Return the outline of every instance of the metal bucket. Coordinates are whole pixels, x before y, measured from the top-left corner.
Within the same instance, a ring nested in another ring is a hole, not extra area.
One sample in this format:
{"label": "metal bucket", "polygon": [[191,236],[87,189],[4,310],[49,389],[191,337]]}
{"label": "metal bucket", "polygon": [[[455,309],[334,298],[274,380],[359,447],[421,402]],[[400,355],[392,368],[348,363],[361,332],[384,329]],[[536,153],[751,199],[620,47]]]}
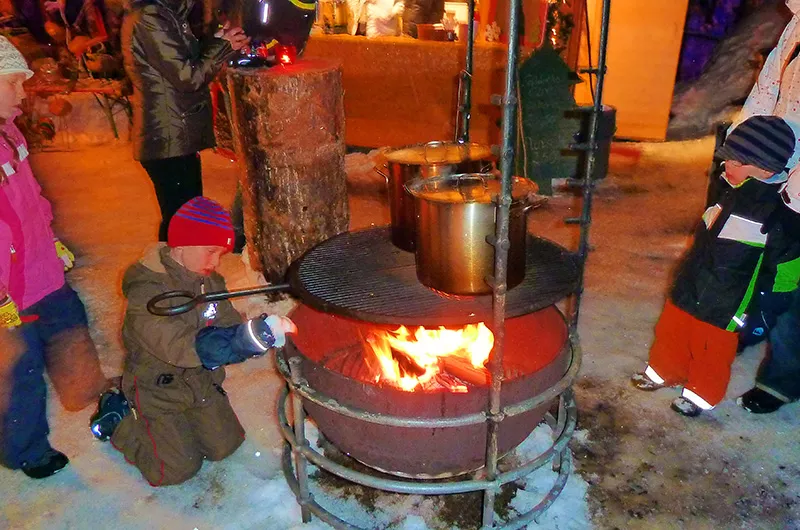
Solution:
{"label": "metal bucket", "polygon": [[[417,179],[408,183],[405,188],[414,198],[416,217],[416,275],[423,285],[446,293],[458,295],[474,295],[490,293],[492,289],[484,279],[494,274],[495,249],[486,239],[495,234],[497,204],[493,201],[500,192],[500,178],[491,174],[462,174],[428,179]],[[535,183],[515,176],[512,183],[512,201],[510,213],[507,285],[509,289],[521,283],[525,276],[526,258],[527,212],[539,203],[535,195],[538,189]]]}
{"label": "metal bucket", "polygon": [[392,243],[403,250],[413,251],[415,247],[415,217],[413,201],[404,188],[405,184],[412,180],[419,178],[425,179],[440,176],[463,173],[481,173],[489,171],[493,168],[495,158],[491,151],[490,147],[472,143],[438,142],[388,149],[382,153],[386,161],[387,172],[377,171],[387,180],[392,229]]}

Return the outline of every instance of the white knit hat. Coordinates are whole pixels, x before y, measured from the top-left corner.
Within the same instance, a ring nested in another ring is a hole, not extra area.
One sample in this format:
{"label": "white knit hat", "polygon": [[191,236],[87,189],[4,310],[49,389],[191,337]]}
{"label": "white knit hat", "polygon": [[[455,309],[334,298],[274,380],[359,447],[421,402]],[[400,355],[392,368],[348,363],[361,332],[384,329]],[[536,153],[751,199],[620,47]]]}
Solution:
{"label": "white knit hat", "polygon": [[33,72],[29,69],[25,59],[21,53],[17,49],[6,37],[0,35],[0,75],[19,73],[24,73],[27,79],[33,76]]}

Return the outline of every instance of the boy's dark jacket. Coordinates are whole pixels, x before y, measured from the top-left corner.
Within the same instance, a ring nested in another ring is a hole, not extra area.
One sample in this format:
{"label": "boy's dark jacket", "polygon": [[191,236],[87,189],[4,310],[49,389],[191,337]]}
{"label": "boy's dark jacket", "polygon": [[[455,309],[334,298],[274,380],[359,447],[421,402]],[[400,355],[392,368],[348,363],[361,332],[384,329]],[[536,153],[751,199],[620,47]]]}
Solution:
{"label": "boy's dark jacket", "polygon": [[709,229],[701,220],[695,232],[693,244],[679,265],[671,291],[670,298],[675,305],[700,320],[726,330],[735,331],[740,327],[743,316],[754,292],[771,290],[779,264],[800,256],[800,245],[780,222],[772,224],[767,235],[766,245],[719,238],[720,233],[733,214],[764,226],[778,211],[785,208],[780,199],[777,185],[765,183],[751,178],[738,188],[732,188],[725,183],[716,187],[719,191],[716,198],[710,204],[719,204],[721,211]]}

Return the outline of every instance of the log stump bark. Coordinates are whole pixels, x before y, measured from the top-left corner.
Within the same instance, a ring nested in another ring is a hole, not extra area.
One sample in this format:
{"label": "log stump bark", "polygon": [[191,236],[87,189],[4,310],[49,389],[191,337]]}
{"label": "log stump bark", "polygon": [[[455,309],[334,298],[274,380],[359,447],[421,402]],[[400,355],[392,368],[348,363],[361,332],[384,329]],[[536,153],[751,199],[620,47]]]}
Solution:
{"label": "log stump bark", "polygon": [[246,234],[254,267],[259,267],[269,282],[283,281],[288,265],[311,247],[349,228],[349,211],[344,163],[345,149],[345,126],[341,66],[324,61],[302,60],[293,65],[268,68],[230,68],[227,76],[232,105],[232,125],[235,151],[240,164]]}

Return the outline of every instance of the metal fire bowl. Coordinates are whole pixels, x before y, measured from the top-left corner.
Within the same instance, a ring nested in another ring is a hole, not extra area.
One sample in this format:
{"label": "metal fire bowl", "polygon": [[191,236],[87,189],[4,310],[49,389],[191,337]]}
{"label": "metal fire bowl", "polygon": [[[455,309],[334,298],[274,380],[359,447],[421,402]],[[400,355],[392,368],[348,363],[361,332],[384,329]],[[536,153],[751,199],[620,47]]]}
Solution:
{"label": "metal fire bowl", "polygon": [[[301,304],[290,316],[300,330],[286,356],[300,355],[302,362],[302,373],[311,388],[344,404],[369,412],[405,417],[439,419],[483,412],[488,402],[488,387],[470,387],[469,393],[433,392],[408,392],[366,383],[321,365],[331,365],[331,356],[362,349],[361,336],[376,326],[319,312]],[[485,465],[487,429],[485,424],[443,428],[387,426],[345,416],[305,399],[305,408],[323,434],[341,451],[372,468],[398,476],[422,479],[447,478],[472,471]],[[510,405],[534,397],[560,380],[568,370],[571,358],[567,328],[562,314],[553,306],[530,314],[507,320],[504,364],[507,380],[502,384],[501,405]],[[501,422],[498,441],[499,454],[505,454],[523,441],[542,419],[549,407],[549,403],[520,415],[508,417]],[[346,365],[336,368],[349,372]]]}

